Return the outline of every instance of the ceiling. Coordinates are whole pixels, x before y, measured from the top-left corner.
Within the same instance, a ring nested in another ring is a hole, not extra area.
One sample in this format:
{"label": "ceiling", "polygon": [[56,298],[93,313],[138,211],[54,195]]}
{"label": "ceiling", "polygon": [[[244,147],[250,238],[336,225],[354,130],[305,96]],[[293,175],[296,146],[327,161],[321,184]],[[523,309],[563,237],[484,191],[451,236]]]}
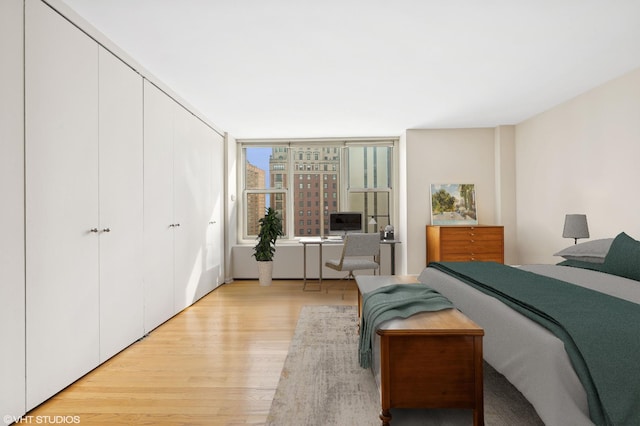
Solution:
{"label": "ceiling", "polygon": [[640,66],[640,0],[315,0],[61,0],[218,126],[237,138],[293,138],[398,136],[407,129],[477,127],[515,124]]}

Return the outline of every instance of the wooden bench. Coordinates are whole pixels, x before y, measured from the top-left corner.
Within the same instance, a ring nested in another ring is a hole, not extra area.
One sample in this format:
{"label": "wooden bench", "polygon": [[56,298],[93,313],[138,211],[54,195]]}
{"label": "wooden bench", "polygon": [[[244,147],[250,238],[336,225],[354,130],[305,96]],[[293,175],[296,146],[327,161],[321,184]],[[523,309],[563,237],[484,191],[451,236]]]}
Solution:
{"label": "wooden bench", "polygon": [[[484,425],[483,398],[483,372],[482,341],[484,330],[456,309],[449,309],[441,311],[420,313],[405,319],[392,319],[382,324],[378,330],[380,350],[379,362],[371,367],[380,373],[377,382],[381,395],[381,408],[380,417],[383,425],[389,425],[391,421],[391,408],[456,408],[473,410],[473,422],[475,426]],[[378,280],[373,281],[370,276],[356,277],[361,295],[381,286],[402,283],[416,282],[414,277],[389,277],[385,284],[382,276],[377,276]]]}

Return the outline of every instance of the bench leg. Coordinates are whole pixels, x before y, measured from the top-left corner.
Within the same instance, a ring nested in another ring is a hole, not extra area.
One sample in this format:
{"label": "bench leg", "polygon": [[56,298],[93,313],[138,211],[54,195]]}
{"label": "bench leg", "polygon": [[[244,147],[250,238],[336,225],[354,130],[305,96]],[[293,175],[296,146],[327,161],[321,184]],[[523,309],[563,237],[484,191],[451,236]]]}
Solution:
{"label": "bench leg", "polygon": [[390,426],[390,424],[392,416],[390,410],[391,409],[382,409],[379,416],[382,422],[382,426]]}

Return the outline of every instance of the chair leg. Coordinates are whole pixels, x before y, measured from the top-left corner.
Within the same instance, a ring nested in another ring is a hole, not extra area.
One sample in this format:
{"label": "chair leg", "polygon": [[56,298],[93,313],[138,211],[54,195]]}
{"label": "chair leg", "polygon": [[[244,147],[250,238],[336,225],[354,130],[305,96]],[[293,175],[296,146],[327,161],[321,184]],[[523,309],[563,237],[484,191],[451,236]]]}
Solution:
{"label": "chair leg", "polygon": [[344,300],[344,296],[346,289],[346,287],[348,284],[352,279],[355,280],[355,275],[354,277],[353,271],[350,271],[344,282],[343,288],[342,291],[342,300]]}
{"label": "chair leg", "polygon": [[[355,277],[352,272],[351,270],[347,276],[340,279],[340,280],[344,280],[344,284],[342,289],[342,293],[341,297],[343,301],[344,300],[344,296],[346,289],[347,283],[348,285],[349,280],[354,279],[355,279]],[[328,284],[325,288],[326,293],[328,294],[329,286]]]}
{"label": "chair leg", "polygon": [[[330,286],[328,283],[325,287],[325,291],[328,295],[328,291]],[[345,277],[340,278],[340,281],[349,279],[349,276],[345,276]],[[343,292],[344,294],[344,289],[346,289],[346,283],[345,286],[343,288]],[[344,300],[344,297],[343,298]]]}

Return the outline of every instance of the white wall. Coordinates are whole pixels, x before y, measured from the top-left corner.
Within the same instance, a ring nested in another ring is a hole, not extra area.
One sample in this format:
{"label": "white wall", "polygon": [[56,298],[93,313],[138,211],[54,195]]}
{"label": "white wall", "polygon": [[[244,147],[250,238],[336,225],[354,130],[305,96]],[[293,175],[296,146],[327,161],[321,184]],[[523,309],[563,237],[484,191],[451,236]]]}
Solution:
{"label": "white wall", "polygon": [[494,151],[495,157],[495,204],[496,223],[504,226],[505,233],[504,238],[504,259],[506,264],[515,264],[519,263],[517,244],[517,233],[515,168],[515,126],[500,126],[495,129]]}
{"label": "white wall", "polygon": [[[497,220],[495,161],[495,128],[476,128],[475,129],[407,130],[404,140],[406,152],[404,156],[406,167],[406,206],[401,206],[402,221],[407,220],[404,241],[406,258],[400,262],[406,262],[406,270],[399,273],[419,274],[426,265],[426,245],[425,226],[431,223],[430,210],[430,183],[475,183],[479,223],[489,225],[499,224]],[[510,231],[505,228],[505,235]]]}
{"label": "white wall", "polygon": [[584,213],[588,217],[591,239],[614,236],[623,230],[638,240],[640,234],[638,186],[640,182],[640,68],[523,122],[516,126],[516,163],[517,227],[519,256],[522,263],[556,263],[562,259],[551,255],[574,242],[561,237],[565,213]]}
{"label": "white wall", "polygon": [[398,187],[396,192],[396,196],[398,201],[398,212],[397,225],[394,230],[394,237],[401,241],[404,241],[404,244],[399,244],[396,251],[397,256],[397,268],[396,273],[403,275],[408,274],[408,256],[409,248],[407,244],[408,214],[409,202],[405,188],[407,187],[407,133],[405,132],[399,138],[397,154],[398,160]]}

